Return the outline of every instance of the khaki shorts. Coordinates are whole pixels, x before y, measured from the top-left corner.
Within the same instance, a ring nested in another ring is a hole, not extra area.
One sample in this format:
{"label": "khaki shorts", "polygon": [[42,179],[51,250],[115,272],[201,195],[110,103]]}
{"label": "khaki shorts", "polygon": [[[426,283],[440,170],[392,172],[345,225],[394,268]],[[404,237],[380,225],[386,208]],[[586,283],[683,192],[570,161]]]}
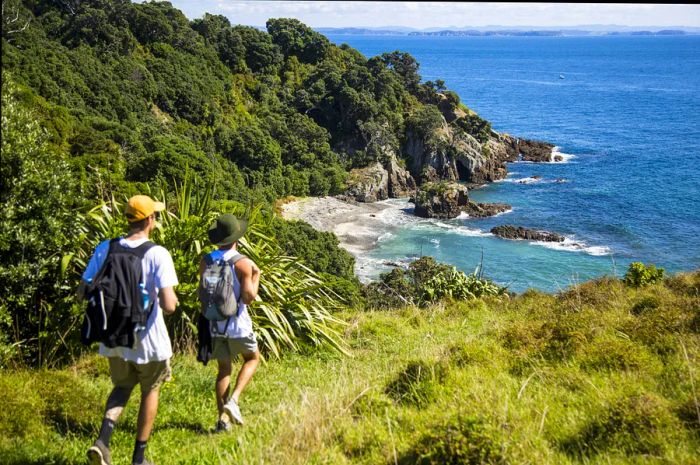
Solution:
{"label": "khaki shorts", "polygon": [[153,390],[159,389],[162,383],[171,379],[171,369],[169,360],[151,362],[144,364],[140,364],[117,357],[108,357],[112,382],[115,387],[131,389],[139,383],[142,393],[147,393]]}
{"label": "khaki shorts", "polygon": [[239,354],[246,355],[254,353],[258,351],[257,341],[254,333],[251,333],[248,337],[238,338],[216,337],[213,338],[213,342],[212,357],[218,360],[234,360]]}

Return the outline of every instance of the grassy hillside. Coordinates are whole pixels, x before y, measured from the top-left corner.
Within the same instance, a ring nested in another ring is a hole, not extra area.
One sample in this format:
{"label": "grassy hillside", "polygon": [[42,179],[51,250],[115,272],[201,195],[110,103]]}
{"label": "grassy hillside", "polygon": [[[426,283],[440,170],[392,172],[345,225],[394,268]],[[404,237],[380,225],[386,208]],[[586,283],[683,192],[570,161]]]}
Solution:
{"label": "grassy hillside", "polygon": [[[227,434],[212,435],[216,407],[213,392],[215,366],[202,367],[191,355],[179,354],[174,360],[174,381],[166,384],[148,453],[159,464],[269,463],[300,464],[490,463],[497,464],[619,464],[624,463],[697,464],[700,450],[700,414],[698,404],[700,341],[700,271],[679,275],[649,286],[634,289],[611,277],[585,283],[554,296],[530,291],[518,297],[455,302],[424,308],[349,313],[343,316],[349,321],[345,336],[353,357],[321,352],[292,354],[262,366],[240,403],[247,423]],[[0,373],[0,455],[7,464],[80,463],[97,432],[103,405],[110,384],[105,360],[93,355],[61,371],[8,371]],[[126,463],[131,455],[138,403],[132,398],[112,440],[115,463]]]}

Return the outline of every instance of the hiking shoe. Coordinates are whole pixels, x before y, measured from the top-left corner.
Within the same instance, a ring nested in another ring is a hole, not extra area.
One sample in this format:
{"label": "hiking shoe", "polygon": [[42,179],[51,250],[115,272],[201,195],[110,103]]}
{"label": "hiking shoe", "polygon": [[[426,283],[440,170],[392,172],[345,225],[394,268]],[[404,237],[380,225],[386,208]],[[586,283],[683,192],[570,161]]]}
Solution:
{"label": "hiking shoe", "polygon": [[102,441],[98,439],[93,444],[88,450],[87,453],[88,461],[89,465],[112,465],[111,460],[110,450],[106,447]]}
{"label": "hiking shoe", "polygon": [[137,464],[138,463],[132,463],[132,465],[155,465],[154,463],[149,461],[145,459],[143,461]]}
{"label": "hiking shoe", "polygon": [[238,404],[231,398],[224,406],[224,413],[228,415],[232,422],[234,422],[240,425],[244,423]]}
{"label": "hiking shoe", "polygon": [[227,432],[231,430],[233,428],[232,427],[231,423],[223,420],[217,420],[214,432],[217,433]]}

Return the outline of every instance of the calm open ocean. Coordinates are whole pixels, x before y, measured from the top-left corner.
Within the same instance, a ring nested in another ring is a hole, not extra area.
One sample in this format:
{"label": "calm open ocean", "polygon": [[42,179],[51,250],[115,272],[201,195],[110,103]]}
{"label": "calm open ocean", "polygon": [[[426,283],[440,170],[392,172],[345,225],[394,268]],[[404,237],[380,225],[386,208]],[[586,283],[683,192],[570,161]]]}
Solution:
{"label": "calm open ocean", "polygon": [[[510,203],[514,211],[487,219],[424,220],[409,215],[410,204],[399,200],[388,201],[397,207],[386,212],[387,232],[370,255],[359,260],[359,273],[366,278],[378,275],[382,262],[408,260],[423,253],[471,273],[483,257],[485,275],[517,292],[532,287],[552,292],[579,281],[607,274],[623,275],[630,261],[653,263],[672,272],[696,269],[700,266],[700,36],[670,37],[416,37],[328,35],[335,44],[347,43],[369,57],[396,50],[408,52],[418,60],[423,80],[444,79],[448,88],[457,92],[466,105],[491,122],[495,130],[525,138],[545,140],[557,144],[561,153],[573,155],[566,164],[509,163],[509,179],[469,193],[477,201]],[[559,232],[570,238],[561,246],[501,240],[487,233],[494,225],[510,224]],[[539,182],[527,182],[531,176],[542,176]]]}

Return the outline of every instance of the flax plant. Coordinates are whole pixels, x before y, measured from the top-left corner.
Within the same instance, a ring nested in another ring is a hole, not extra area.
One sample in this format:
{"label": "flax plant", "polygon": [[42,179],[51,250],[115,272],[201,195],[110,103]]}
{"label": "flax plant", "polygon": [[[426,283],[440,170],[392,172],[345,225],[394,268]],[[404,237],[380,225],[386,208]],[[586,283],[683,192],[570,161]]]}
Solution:
{"label": "flax plant", "polygon": [[[239,242],[239,250],[254,261],[262,269],[258,297],[250,306],[250,313],[264,353],[279,357],[286,351],[299,350],[305,346],[327,346],[342,353],[349,354],[338,331],[345,323],[333,313],[342,307],[342,301],[317,274],[296,257],[286,256],[278,244],[271,226],[270,219],[259,206],[254,208],[236,204],[216,208],[210,188],[198,186],[186,176],[184,182],[176,185],[175,192],[168,196],[163,189],[154,197],[166,202],[166,211],[151,239],[168,249],[172,256],[180,283],[176,290],[179,297],[181,310],[168,322],[175,347],[184,351],[193,351],[199,307],[196,294],[199,281],[198,268],[201,257],[213,249],[207,239],[207,230],[217,216],[225,211],[248,218],[249,226],[245,236]],[[91,210],[81,217],[82,248],[73,257],[74,266],[82,268],[99,241],[123,234],[126,223],[121,212],[127,200],[119,201],[113,198]]]}

